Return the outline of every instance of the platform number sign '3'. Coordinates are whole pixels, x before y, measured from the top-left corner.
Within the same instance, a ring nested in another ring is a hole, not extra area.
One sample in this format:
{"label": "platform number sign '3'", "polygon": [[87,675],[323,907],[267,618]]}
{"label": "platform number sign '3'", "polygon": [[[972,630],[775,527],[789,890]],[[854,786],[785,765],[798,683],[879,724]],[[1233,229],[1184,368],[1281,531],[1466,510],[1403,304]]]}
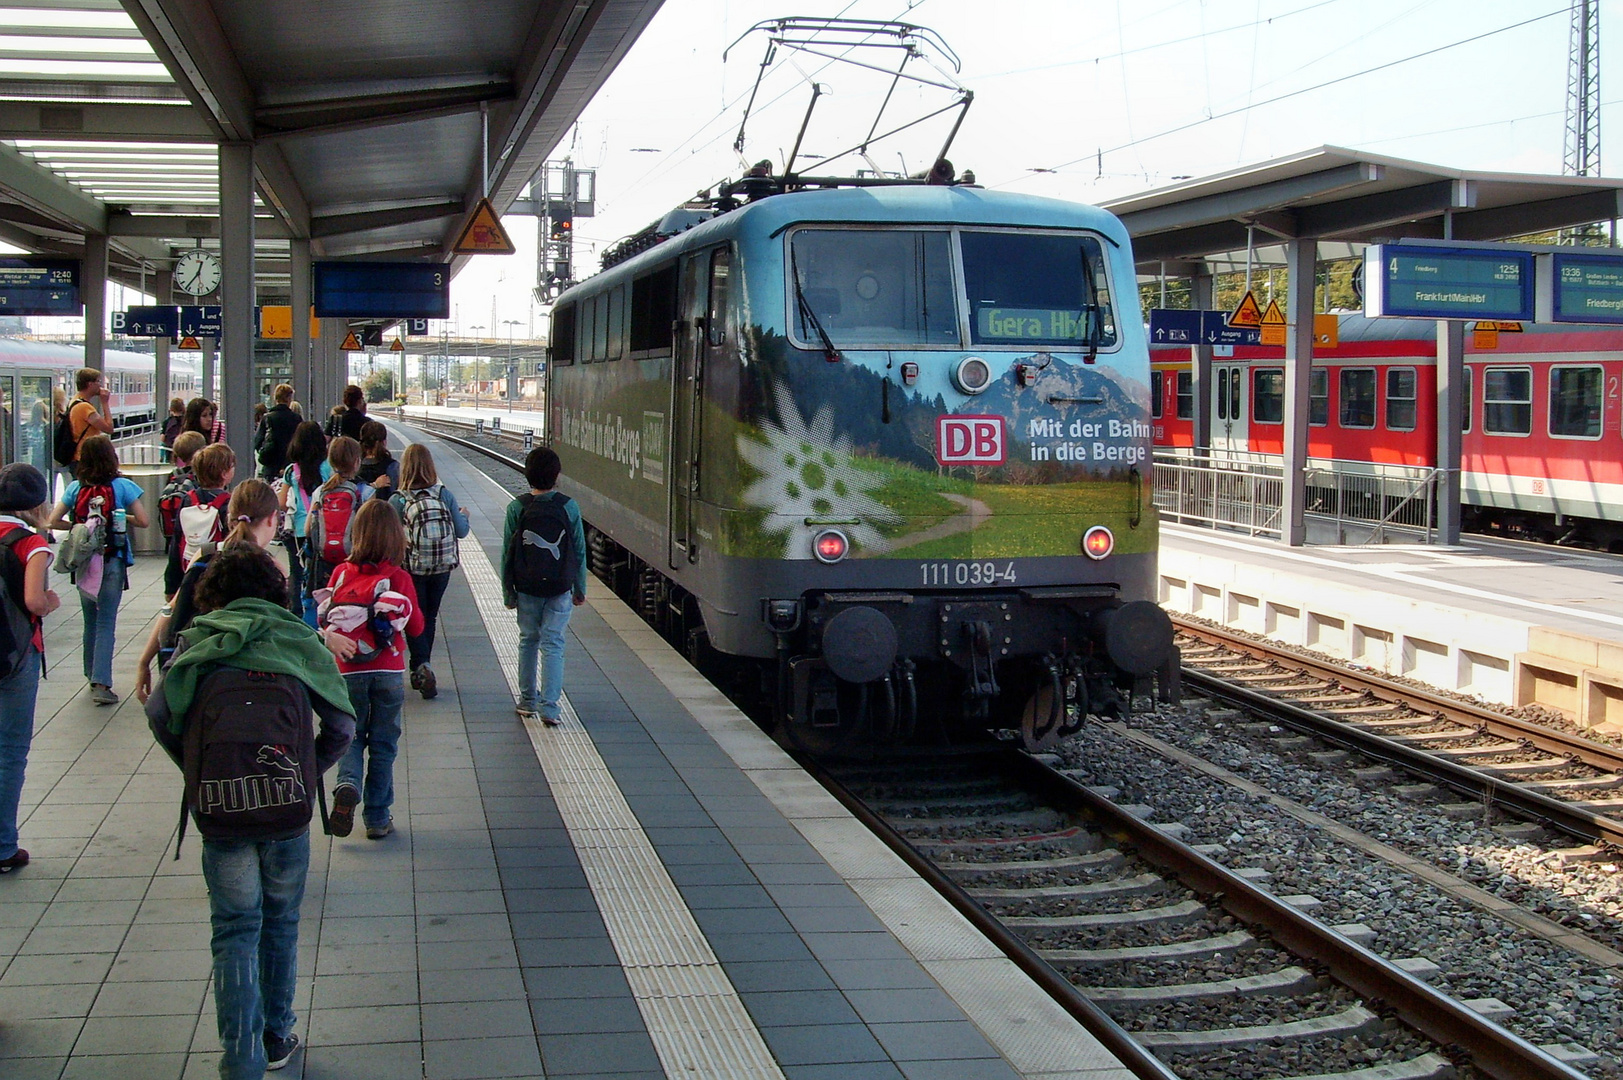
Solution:
{"label": "platform number sign '3'", "polygon": [[936,454],[938,462],[943,465],[999,465],[1005,463],[1006,451],[1003,419],[998,416],[942,416],[937,418],[936,439]]}

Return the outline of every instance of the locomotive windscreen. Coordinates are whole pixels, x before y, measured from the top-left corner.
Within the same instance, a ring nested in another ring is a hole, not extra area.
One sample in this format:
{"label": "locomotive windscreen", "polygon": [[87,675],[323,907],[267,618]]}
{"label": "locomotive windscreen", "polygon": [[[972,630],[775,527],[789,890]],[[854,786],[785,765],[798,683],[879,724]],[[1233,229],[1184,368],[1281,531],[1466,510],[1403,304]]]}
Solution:
{"label": "locomotive windscreen", "polygon": [[896,346],[959,343],[959,336],[950,253],[950,236],[946,231],[838,229],[804,229],[792,235],[792,263],[803,299],[797,319],[800,340],[817,341],[818,333],[810,314],[836,345]]}
{"label": "locomotive windscreen", "polygon": [[[961,234],[965,281],[971,310],[971,330],[975,344],[1078,345],[1087,340],[1085,306],[1097,304],[1102,318],[1097,344],[1104,348],[1115,344],[1115,331],[1102,252],[1097,240],[1070,235],[967,231]],[[1091,275],[1084,271],[1084,256],[1091,265]]]}

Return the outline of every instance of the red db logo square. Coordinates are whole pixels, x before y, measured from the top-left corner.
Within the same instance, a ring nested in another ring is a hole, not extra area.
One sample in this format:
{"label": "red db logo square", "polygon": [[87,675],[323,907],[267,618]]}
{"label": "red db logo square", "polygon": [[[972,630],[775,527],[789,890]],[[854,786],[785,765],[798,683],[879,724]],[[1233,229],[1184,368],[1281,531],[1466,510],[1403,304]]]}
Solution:
{"label": "red db logo square", "polygon": [[998,465],[1004,463],[1006,455],[1003,419],[996,416],[942,416],[937,418],[936,441],[936,456],[941,465]]}

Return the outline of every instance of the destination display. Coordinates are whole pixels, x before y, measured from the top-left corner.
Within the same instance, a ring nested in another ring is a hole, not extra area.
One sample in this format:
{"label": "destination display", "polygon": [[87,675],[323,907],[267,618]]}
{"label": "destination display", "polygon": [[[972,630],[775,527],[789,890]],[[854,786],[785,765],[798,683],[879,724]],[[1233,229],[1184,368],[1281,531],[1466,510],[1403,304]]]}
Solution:
{"label": "destination display", "polygon": [[1033,341],[1083,341],[1087,324],[1082,313],[1079,309],[1034,309],[985,306],[977,310],[978,340]]}
{"label": "destination display", "polygon": [[1525,251],[1401,245],[1372,245],[1365,250],[1365,291],[1364,314],[1369,317],[1409,317],[1435,319],[1531,320],[1534,315],[1535,279],[1533,254]]}
{"label": "destination display", "polygon": [[49,259],[29,257],[0,256],[0,314],[17,315],[80,315],[82,311],[78,285],[80,265],[76,260]]}
{"label": "destination display", "polygon": [[314,263],[313,292],[315,315],[319,318],[444,319],[450,316],[450,265],[440,263],[319,261]]}
{"label": "destination display", "polygon": [[1553,305],[1547,316],[1552,322],[1623,324],[1623,256],[1553,253]]}

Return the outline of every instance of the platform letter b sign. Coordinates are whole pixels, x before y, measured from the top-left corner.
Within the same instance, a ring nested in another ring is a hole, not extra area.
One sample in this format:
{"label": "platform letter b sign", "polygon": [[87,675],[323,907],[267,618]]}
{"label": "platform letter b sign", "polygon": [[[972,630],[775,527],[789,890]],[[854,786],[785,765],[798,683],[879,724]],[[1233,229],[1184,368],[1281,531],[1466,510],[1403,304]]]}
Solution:
{"label": "platform letter b sign", "polygon": [[1006,456],[1003,419],[997,416],[942,416],[937,418],[936,453],[938,462],[943,465],[1003,465]]}

